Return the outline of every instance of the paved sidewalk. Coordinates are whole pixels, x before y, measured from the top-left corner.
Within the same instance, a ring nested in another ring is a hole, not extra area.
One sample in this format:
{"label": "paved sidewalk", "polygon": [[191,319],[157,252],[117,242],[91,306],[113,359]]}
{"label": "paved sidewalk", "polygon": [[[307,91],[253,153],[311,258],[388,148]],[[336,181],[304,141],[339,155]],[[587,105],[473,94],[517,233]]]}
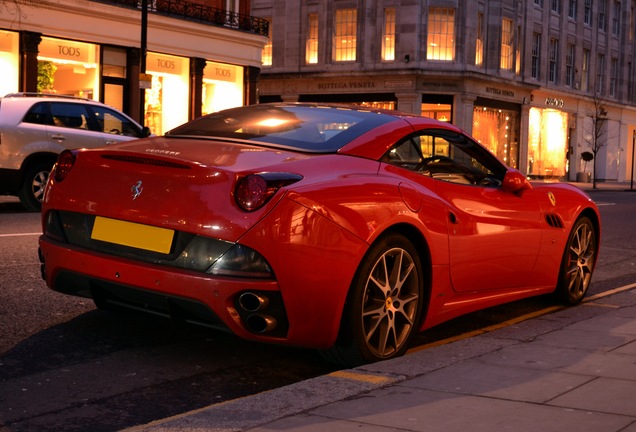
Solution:
{"label": "paved sidewalk", "polygon": [[373,431],[463,431],[566,432],[571,431],[636,432],[636,283],[606,294],[587,299],[582,305],[553,312],[473,337],[421,350],[393,360],[337,372],[259,394],[215,405],[190,413],[134,428],[128,431],[166,432],[213,431]]}

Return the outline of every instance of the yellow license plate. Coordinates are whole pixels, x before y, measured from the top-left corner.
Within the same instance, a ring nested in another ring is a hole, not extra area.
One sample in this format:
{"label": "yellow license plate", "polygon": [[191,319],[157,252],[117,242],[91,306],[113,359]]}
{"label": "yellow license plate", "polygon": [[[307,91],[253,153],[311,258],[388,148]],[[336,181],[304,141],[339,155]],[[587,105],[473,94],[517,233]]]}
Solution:
{"label": "yellow license plate", "polygon": [[132,247],[166,254],[170,253],[172,243],[175,231],[167,229],[129,222],[101,217],[97,216],[95,220],[91,236],[92,239],[98,240],[110,243]]}

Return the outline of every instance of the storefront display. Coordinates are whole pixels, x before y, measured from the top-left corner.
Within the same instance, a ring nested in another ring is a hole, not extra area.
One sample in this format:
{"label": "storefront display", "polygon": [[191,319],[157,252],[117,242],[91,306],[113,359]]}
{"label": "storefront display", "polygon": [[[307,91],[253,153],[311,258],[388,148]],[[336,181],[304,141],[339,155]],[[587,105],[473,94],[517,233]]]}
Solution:
{"label": "storefront display", "polygon": [[89,99],[99,100],[99,81],[98,72],[99,46],[94,44],[51,38],[43,36],[38,49],[38,91],[40,92],[88,98]]}
{"label": "storefront display", "polygon": [[562,179],[566,177],[567,169],[568,114],[555,109],[544,109],[532,107],[529,113],[528,154],[528,175],[537,178],[555,178]]}
{"label": "storefront display", "polygon": [[203,115],[229,108],[242,106],[244,98],[243,91],[243,67],[236,66],[207,61],[204,71],[202,94],[202,113]]}
{"label": "storefront display", "polygon": [[10,93],[18,92],[19,72],[19,61],[18,52],[19,38],[18,33],[5,31],[0,31],[0,71],[2,71],[2,79],[0,79],[0,97]]}
{"label": "storefront display", "polygon": [[472,134],[475,138],[509,166],[518,169],[519,147],[519,138],[518,134],[519,124],[519,116],[518,112],[514,110],[494,108],[483,106],[475,106],[473,113],[473,127]]}
{"label": "storefront display", "polygon": [[189,64],[187,58],[166,55],[155,53],[148,53],[146,72],[152,76],[152,87],[145,90],[145,114],[144,125],[150,128],[153,134],[160,135],[188,121],[189,75]]}

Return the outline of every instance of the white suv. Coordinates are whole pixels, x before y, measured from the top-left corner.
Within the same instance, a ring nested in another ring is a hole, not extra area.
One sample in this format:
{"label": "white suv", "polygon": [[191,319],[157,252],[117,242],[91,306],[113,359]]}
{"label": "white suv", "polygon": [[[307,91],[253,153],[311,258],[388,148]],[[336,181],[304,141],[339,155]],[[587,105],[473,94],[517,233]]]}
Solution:
{"label": "white suv", "polygon": [[28,93],[16,93],[0,98],[0,195],[11,195],[18,196],[23,206],[30,211],[39,211],[48,175],[58,156],[65,149],[98,147],[118,142],[145,137],[150,134],[149,129],[141,126],[126,115],[103,104],[93,100],[55,95]]}

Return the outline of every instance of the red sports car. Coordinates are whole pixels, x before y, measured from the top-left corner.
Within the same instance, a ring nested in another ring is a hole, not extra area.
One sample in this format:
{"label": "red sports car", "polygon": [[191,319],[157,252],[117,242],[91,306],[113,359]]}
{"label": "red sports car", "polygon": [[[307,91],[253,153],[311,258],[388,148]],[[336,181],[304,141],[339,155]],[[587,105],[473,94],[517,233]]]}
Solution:
{"label": "red sports car", "polygon": [[588,289],[598,255],[601,222],[597,207],[585,193],[565,183],[531,184],[519,171],[509,168],[454,125],[412,115],[350,106],[278,103],[235,108],[198,118],[161,136],[96,149],[64,151],[50,177],[43,204],[40,255],[46,285],[59,292],[91,298],[99,308],[124,307],[230,331],[244,339],[317,348],[333,361],[351,366],[403,355],[412,334],[468,312],[539,294],[553,293],[570,306],[580,302]]}

